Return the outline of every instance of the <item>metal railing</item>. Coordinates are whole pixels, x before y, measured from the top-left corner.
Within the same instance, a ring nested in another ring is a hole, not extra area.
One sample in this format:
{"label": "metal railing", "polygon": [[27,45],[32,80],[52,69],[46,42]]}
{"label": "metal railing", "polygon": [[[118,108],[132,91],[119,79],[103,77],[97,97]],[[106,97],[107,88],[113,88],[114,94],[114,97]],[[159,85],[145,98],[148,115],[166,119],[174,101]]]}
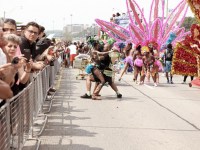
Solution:
{"label": "metal railing", "polygon": [[[47,66],[41,71],[32,75],[34,76],[30,84],[26,88],[11,99],[7,100],[6,104],[1,107],[0,110],[0,150],[18,149],[22,149],[24,145],[27,140],[36,140],[37,144],[36,149],[38,149],[40,142],[37,136],[41,135],[47,121],[47,117],[43,111],[43,106],[48,94],[49,90],[54,84],[55,77],[59,70],[61,65],[56,59],[54,62],[54,66]],[[35,123],[37,119],[42,113],[44,118],[43,125],[39,133],[35,135],[33,130],[37,123]]]}

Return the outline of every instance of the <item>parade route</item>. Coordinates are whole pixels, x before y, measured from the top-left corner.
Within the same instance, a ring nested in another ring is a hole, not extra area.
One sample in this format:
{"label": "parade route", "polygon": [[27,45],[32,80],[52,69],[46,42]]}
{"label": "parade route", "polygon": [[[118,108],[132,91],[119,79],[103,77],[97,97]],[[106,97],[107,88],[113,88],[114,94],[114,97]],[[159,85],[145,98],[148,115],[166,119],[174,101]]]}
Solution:
{"label": "parade route", "polygon": [[[122,100],[117,98],[114,91],[110,87],[104,86],[101,92],[102,100],[81,99],[80,96],[84,94],[86,90],[85,85],[85,80],[76,80],[76,75],[78,74],[78,70],[74,69],[63,69],[60,73],[56,84],[58,88],[57,92],[54,98],[52,109],[48,115],[48,122],[44,131],[40,137],[41,143],[40,150],[126,150],[195,150],[199,150],[200,144],[199,142],[200,138],[200,112],[199,108],[200,102],[199,96],[200,94],[198,86],[190,88],[187,84],[181,84],[182,80],[182,76],[174,76],[174,84],[167,84],[165,78],[160,75],[160,84],[155,88],[152,83],[147,84],[147,86],[141,85],[136,85],[132,80],[132,74],[126,74],[121,81],[117,81],[119,75],[116,75],[116,82],[119,89],[123,96]],[[33,146],[27,146],[23,149],[31,149]]]}

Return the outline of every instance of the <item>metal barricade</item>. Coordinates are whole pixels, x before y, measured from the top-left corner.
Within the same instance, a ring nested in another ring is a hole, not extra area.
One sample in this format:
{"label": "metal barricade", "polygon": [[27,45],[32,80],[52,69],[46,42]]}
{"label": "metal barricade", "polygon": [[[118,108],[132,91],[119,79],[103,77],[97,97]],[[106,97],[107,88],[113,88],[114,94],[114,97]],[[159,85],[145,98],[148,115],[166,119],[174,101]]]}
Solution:
{"label": "metal barricade", "polygon": [[[61,64],[56,59],[53,66],[47,66],[41,71],[37,73],[33,74],[33,78],[28,86],[15,96],[7,101],[7,103],[0,108],[0,150],[18,149],[22,149],[24,145],[27,140],[37,140],[37,150],[39,147],[40,142],[38,137],[43,131],[47,121],[47,116],[43,112],[42,108],[45,101],[50,87],[52,87],[54,83],[55,77],[60,68]],[[33,129],[35,125],[35,120],[42,114],[44,118],[44,122],[42,127],[40,131],[36,136],[33,133]],[[32,138],[35,136],[36,138]]]}
{"label": "metal barricade", "polygon": [[39,124],[38,123],[37,121],[39,117],[43,119],[41,120],[45,120],[41,123],[43,124],[39,133],[35,135],[34,135],[32,130],[32,137],[41,135],[41,134],[43,131],[47,122],[47,115],[43,114],[42,107],[44,103],[45,99],[45,94],[46,96],[47,90],[46,93],[44,92],[45,88],[45,85],[43,85],[44,82],[48,82],[45,80],[49,80],[41,77],[44,76],[45,76],[45,69],[43,70],[37,74],[37,75],[33,83],[34,83],[34,108],[33,113],[34,111],[33,120],[34,124],[35,126]]}
{"label": "metal barricade", "polygon": [[10,149],[10,120],[9,109],[8,104],[6,104],[0,108],[0,150],[5,150]]}
{"label": "metal barricade", "polygon": [[[51,88],[53,88],[54,83],[56,74],[57,74],[57,71],[55,71],[59,69],[57,69],[58,67],[57,68],[58,61],[56,60],[55,59],[54,64],[55,65],[46,67],[46,76],[48,76],[49,81],[48,81],[45,83],[42,84],[46,85],[48,87],[48,91],[46,96],[46,100],[49,101],[50,101],[48,110],[44,113],[49,113],[51,109],[53,103],[53,99],[55,95],[56,91],[52,92],[54,93],[50,92]],[[48,83],[50,84],[47,84],[46,83]]]}

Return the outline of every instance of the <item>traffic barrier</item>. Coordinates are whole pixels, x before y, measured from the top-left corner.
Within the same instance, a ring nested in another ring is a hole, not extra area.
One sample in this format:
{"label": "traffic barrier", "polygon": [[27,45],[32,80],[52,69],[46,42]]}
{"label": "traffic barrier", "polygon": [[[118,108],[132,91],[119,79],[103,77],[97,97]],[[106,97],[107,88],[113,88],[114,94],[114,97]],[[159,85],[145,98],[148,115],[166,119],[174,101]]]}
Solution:
{"label": "traffic barrier", "polygon": [[[43,106],[47,98],[48,93],[50,88],[52,87],[54,83],[55,77],[59,70],[61,65],[56,59],[54,62],[54,66],[46,66],[43,70],[33,74],[33,78],[28,86],[15,96],[7,101],[0,109],[0,150],[18,149],[22,149],[24,145],[27,140],[36,140],[37,144],[36,149],[39,149],[40,142],[38,137],[40,136],[45,127],[48,118],[44,113]],[[42,116],[43,120],[41,129],[38,134],[34,134],[34,127],[37,126],[37,120]],[[51,104],[52,106],[52,101]]]}

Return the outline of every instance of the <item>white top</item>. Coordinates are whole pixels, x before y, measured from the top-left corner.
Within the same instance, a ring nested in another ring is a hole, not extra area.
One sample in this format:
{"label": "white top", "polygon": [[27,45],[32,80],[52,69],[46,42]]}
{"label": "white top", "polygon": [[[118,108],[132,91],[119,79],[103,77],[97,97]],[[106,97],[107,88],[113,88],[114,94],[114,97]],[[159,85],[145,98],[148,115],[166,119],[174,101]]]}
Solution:
{"label": "white top", "polygon": [[72,46],[71,44],[68,48],[70,49],[70,55],[75,54],[77,54],[76,47],[76,46],[72,44]]}
{"label": "white top", "polygon": [[3,52],[1,48],[0,49],[0,66],[6,64],[7,63],[7,59],[5,54]]}

